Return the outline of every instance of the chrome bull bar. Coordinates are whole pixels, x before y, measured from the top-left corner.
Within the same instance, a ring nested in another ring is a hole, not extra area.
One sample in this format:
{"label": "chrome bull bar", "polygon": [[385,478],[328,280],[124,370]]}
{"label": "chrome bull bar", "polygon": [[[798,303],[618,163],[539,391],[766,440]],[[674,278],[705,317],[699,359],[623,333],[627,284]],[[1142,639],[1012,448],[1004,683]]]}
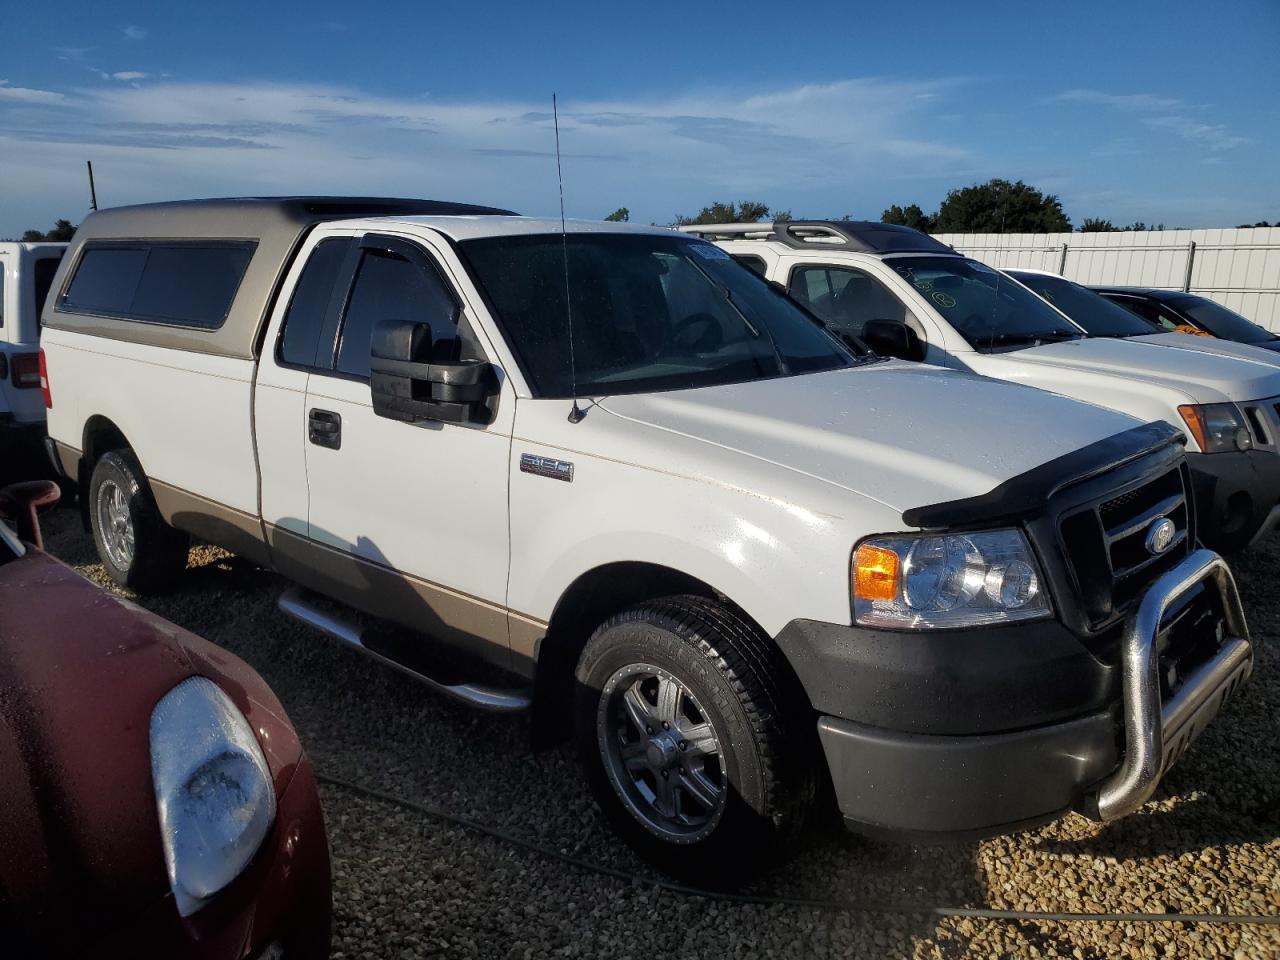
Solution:
{"label": "chrome bull bar", "polygon": [[[1155,581],[1126,625],[1122,650],[1124,757],[1118,769],[1102,782],[1086,800],[1084,812],[1094,819],[1108,821],[1134,812],[1149,798],[1165,772],[1249,675],[1254,661],[1246,621],[1233,575],[1224,560],[1211,550],[1198,549]],[[1194,670],[1168,702],[1162,705],[1158,671],[1159,653],[1157,646],[1161,623],[1168,608],[1187,591],[1204,581],[1218,590],[1224,612],[1225,632],[1218,654]]]}

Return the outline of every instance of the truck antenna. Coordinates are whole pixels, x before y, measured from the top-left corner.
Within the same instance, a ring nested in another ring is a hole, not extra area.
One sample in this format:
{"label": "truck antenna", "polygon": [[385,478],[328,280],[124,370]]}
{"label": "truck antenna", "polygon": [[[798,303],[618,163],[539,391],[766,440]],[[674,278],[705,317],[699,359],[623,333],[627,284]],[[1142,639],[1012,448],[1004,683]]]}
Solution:
{"label": "truck antenna", "polygon": [[96,196],[96,190],[94,180],[93,170],[91,161],[86,161],[87,165],[91,204],[91,210],[96,212],[98,208]]}
{"label": "truck antenna", "polygon": [[559,191],[562,249],[568,329],[572,406],[567,421],[576,424],[584,418],[585,412],[579,407],[577,398],[571,294],[567,248],[567,232],[565,222],[563,180],[561,168],[561,162],[557,98],[553,91],[553,120],[555,133],[556,156]]}
{"label": "truck antenna", "polygon": [[[992,310],[990,321],[990,348],[994,349],[996,334],[996,325],[999,308],[999,297],[1002,275],[1000,268],[996,266],[996,281],[994,290]],[[1007,197],[1002,195],[1000,234],[1002,244],[1007,214]]]}

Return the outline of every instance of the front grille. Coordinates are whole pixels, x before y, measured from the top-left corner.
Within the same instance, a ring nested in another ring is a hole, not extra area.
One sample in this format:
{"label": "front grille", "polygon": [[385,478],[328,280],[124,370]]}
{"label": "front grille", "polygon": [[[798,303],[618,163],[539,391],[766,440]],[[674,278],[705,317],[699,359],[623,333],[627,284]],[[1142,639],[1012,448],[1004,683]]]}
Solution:
{"label": "front grille", "polygon": [[[1090,627],[1099,628],[1128,610],[1150,583],[1186,556],[1192,547],[1191,514],[1187,498],[1188,480],[1184,466],[1176,466],[1155,477],[1147,477],[1125,491],[1066,515],[1060,523],[1060,535],[1068,562],[1081,589],[1081,597]],[[1153,525],[1165,517],[1175,525],[1172,543],[1158,554],[1147,547],[1147,539]]]}
{"label": "front grille", "polygon": [[[1266,446],[1270,445],[1270,437],[1266,429],[1263,425],[1262,419],[1257,408],[1246,408],[1246,413],[1253,435],[1255,445],[1260,446]],[[1276,415],[1280,416],[1280,410],[1278,410]]]}
{"label": "front grille", "polygon": [[1253,439],[1255,448],[1274,451],[1280,448],[1280,398],[1272,398],[1250,401],[1238,404],[1245,414]]}

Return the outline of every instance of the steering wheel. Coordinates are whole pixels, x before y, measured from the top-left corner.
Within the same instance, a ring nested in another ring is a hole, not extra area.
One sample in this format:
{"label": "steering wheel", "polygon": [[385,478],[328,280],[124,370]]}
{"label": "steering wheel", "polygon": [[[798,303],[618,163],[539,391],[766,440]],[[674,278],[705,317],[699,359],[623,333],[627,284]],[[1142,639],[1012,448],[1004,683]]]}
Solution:
{"label": "steering wheel", "polygon": [[692,349],[696,352],[705,352],[715,350],[723,344],[723,334],[719,321],[709,312],[696,312],[684,318],[676,324],[671,337],[672,342]]}

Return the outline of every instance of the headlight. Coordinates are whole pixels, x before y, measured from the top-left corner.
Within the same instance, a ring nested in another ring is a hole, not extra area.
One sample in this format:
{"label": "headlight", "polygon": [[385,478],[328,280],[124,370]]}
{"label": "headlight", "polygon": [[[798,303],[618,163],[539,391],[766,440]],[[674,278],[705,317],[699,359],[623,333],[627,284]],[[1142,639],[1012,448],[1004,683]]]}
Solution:
{"label": "headlight", "polygon": [[179,914],[189,916],[239,875],[257,852],[275,817],[276,800],[269,768],[248,723],[224,692],[205,677],[192,677],[175,686],[154,708],[150,722],[150,745],[153,782],[168,874]]}
{"label": "headlight", "polygon": [[1032,619],[1048,615],[1050,610],[1038,565],[1023,534],[1017,528],[948,535],[908,535],[877,537],[862,542],[854,553],[852,573],[855,621],[861,625],[916,629],[967,627]]}
{"label": "headlight", "polygon": [[1216,403],[1201,405],[1183,405],[1178,407],[1178,411],[1203,453],[1211,453],[1251,449],[1252,437],[1242,414],[1234,403]]}

